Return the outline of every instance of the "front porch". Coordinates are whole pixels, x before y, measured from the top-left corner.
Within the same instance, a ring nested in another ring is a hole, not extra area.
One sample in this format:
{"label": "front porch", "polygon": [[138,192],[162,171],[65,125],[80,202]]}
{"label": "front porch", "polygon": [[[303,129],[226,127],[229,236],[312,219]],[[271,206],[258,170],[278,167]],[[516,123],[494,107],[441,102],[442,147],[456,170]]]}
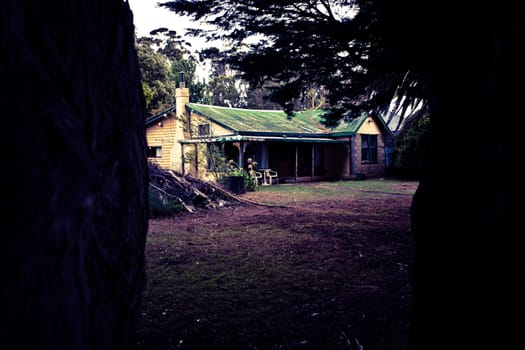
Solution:
{"label": "front porch", "polygon": [[[220,152],[225,163],[232,160],[246,170],[249,158],[256,163],[257,171],[263,171],[269,169],[278,172],[278,183],[288,183],[329,180],[347,179],[351,177],[351,149],[349,139],[341,140],[314,138],[303,138],[295,137],[274,139],[250,137],[237,137],[227,139],[223,137],[204,140],[189,140],[181,142],[183,155],[190,160],[183,169],[184,173],[189,172],[196,176],[209,178],[210,166],[210,161],[201,158],[210,156],[209,147],[213,146],[216,151]],[[188,152],[192,154],[188,157]]]}

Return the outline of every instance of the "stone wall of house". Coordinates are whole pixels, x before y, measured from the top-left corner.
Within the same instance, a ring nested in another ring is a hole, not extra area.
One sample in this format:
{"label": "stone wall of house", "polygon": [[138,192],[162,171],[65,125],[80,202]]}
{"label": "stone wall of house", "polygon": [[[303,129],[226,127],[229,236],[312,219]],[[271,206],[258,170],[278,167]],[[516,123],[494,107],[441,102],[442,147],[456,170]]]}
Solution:
{"label": "stone wall of house", "polygon": [[375,178],[384,176],[386,165],[386,158],[384,138],[381,134],[377,135],[377,163],[363,163],[361,157],[361,135],[358,134],[352,138],[351,145],[352,158],[351,159],[351,177],[355,178],[363,175],[367,178]]}
{"label": "stone wall of house", "polygon": [[[214,137],[226,135],[231,135],[232,131],[221,126],[211,121],[207,118],[202,116],[194,111],[190,111],[190,137],[193,138]],[[199,134],[199,125],[209,125],[208,134]]]}

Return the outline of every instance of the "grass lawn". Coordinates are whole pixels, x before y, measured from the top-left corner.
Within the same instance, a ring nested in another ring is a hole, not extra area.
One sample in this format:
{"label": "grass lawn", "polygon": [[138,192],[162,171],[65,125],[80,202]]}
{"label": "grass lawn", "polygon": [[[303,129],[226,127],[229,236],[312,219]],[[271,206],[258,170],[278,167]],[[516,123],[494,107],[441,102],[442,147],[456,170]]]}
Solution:
{"label": "grass lawn", "polygon": [[144,295],[141,324],[137,334],[138,349],[360,349],[404,350],[408,348],[409,321],[411,294],[407,271],[413,257],[409,223],[409,208],[417,183],[380,179],[361,181],[325,182],[263,186],[257,191],[244,194],[245,198],[269,205],[236,205],[214,210],[203,210],[159,220],[151,220],[146,249],[148,283]]}

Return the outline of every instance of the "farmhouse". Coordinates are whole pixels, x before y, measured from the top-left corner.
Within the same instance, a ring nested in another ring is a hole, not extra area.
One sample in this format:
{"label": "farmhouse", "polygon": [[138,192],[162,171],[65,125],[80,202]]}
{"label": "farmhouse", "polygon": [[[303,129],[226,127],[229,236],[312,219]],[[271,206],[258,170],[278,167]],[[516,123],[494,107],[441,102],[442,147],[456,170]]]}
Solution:
{"label": "farmhouse", "polygon": [[363,115],[349,122],[341,122],[336,128],[328,128],[322,124],[323,111],[307,111],[297,112],[293,118],[288,118],[284,111],[241,109],[189,103],[189,89],[182,87],[176,89],[176,105],[162,113],[146,119],[149,160],[165,168],[169,168],[184,174],[188,173],[204,179],[212,179],[219,167],[230,160],[245,168],[249,160],[256,162],[259,170],[271,169],[277,176],[279,182],[293,182],[378,177],[383,176],[386,168],[387,154],[386,143],[391,134],[381,117],[370,115]]}

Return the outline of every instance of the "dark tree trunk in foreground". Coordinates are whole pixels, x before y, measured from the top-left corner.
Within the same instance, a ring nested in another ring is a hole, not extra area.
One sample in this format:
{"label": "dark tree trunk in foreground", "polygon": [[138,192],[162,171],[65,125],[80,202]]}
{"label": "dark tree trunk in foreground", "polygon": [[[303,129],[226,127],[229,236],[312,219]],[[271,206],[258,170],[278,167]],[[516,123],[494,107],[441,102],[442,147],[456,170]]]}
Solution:
{"label": "dark tree trunk in foreground", "polygon": [[144,247],[147,228],[147,170],[144,129],[144,106],[134,45],[134,30],[128,4],[120,0],[81,0],[75,1],[5,0],[0,3],[0,68],[2,131],[2,196],[3,202],[2,235],[0,245],[1,267],[0,349],[129,349],[144,280]]}
{"label": "dark tree trunk in foreground", "polygon": [[525,164],[525,10],[523,2],[495,2],[490,6],[485,3],[476,3],[466,10],[456,1],[453,6],[430,1],[426,42],[431,74],[433,131],[432,156],[426,176],[421,182],[413,204],[413,229],[416,246],[416,263],[414,267],[414,321],[415,349],[525,349],[525,339]]}

